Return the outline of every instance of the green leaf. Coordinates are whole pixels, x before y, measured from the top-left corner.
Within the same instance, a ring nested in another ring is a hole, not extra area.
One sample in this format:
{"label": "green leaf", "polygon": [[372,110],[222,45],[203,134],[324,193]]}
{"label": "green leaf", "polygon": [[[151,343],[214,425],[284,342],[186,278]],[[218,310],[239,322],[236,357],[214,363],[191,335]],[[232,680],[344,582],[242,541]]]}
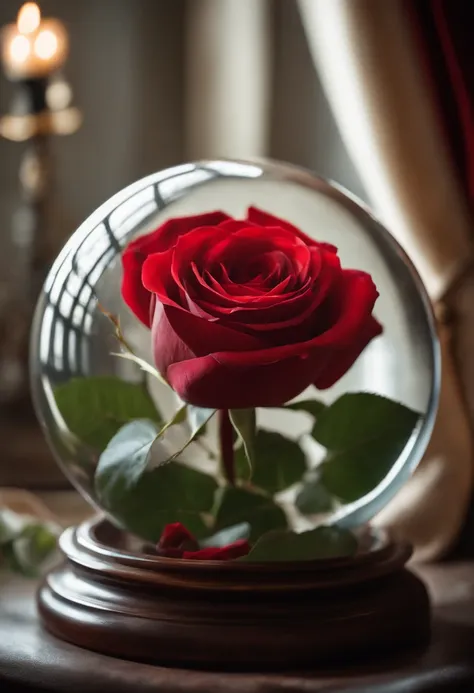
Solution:
{"label": "green leaf", "polygon": [[296,402],[289,404],[285,405],[285,409],[289,409],[295,411],[302,411],[307,413],[311,415],[315,419],[327,408],[326,404],[319,400],[301,400],[303,401]]}
{"label": "green leaf", "polygon": [[[116,434],[100,457],[95,476],[96,492],[104,507],[128,529],[151,541],[157,541],[165,524],[178,521],[186,525],[191,532],[201,535],[206,531],[199,513],[211,510],[217,485],[215,480],[210,476],[174,462],[213,414],[214,410],[197,408],[183,405],[160,431],[153,422],[140,420],[129,423]],[[184,420],[189,409],[191,429],[185,443],[172,455],[165,449],[166,455],[158,467],[149,470],[150,456],[153,445],[162,443],[164,435],[169,427]]]}
{"label": "green leaf", "polygon": [[70,431],[85,443],[99,450],[103,450],[116,433],[128,422],[137,419],[148,419],[159,422],[160,417],[151,398],[144,385],[125,382],[116,377],[106,376],[97,376],[88,378],[77,378],[56,387],[54,393],[57,406]]}
{"label": "green leaf", "polygon": [[121,497],[125,496],[136,485],[148,466],[151,449],[159,433],[157,426],[149,421],[137,420],[125,425],[114,437],[100,457],[95,476],[95,484],[96,490],[102,502],[108,507],[116,507]]}
{"label": "green leaf", "polygon": [[14,542],[14,550],[18,560],[26,569],[38,570],[57,548],[57,534],[53,533],[51,529],[45,525],[39,524],[31,524]]}
{"label": "green leaf", "polygon": [[328,454],[320,468],[321,472],[321,481],[329,492],[345,502],[351,502],[365,495],[382,481],[402,452],[418,421],[420,414],[395,401],[370,393],[349,393],[344,395],[320,414],[314,426],[313,435],[317,441],[328,449]]}
{"label": "green leaf", "polygon": [[243,488],[229,486],[219,490],[215,525],[216,529],[224,529],[239,523],[246,522],[251,525],[250,541],[254,542],[264,533],[274,529],[286,528],[288,524],[286,516],[282,508],[273,501],[271,497]]}
{"label": "green leaf", "polygon": [[250,536],[251,528],[248,522],[245,522],[226,528],[203,540],[199,543],[201,548],[212,547],[223,547],[241,539],[248,539]]}
{"label": "green leaf", "polygon": [[[255,439],[251,481],[253,486],[260,488],[272,494],[282,491],[300,480],[306,470],[306,456],[297,442],[291,440],[276,432],[259,429]],[[242,470],[246,471],[244,450],[240,447],[235,453],[236,471],[239,477],[242,478]]]}
{"label": "green leaf", "polygon": [[7,508],[2,508],[0,511],[0,546],[8,543],[21,534],[23,530],[28,523],[28,520],[23,516]]}
{"label": "green leaf", "polygon": [[229,417],[233,426],[241,441],[247,464],[247,468],[245,472],[241,463],[241,478],[250,478],[255,458],[255,454],[256,418],[255,408],[249,409],[235,409],[229,410]]}
{"label": "green leaf", "polygon": [[265,562],[286,561],[291,562],[295,561],[329,559],[354,555],[357,550],[357,541],[353,534],[348,531],[333,527],[320,527],[313,530],[298,534],[290,531],[273,531],[261,537],[246,557],[239,559],[250,562]]}
{"label": "green leaf", "polygon": [[184,405],[175,414],[170,421],[159,430],[153,422],[142,420],[133,421],[125,425],[112,439],[100,457],[96,472],[95,482],[97,491],[103,499],[107,498],[109,484],[117,491],[116,476],[120,481],[124,492],[128,491],[138,480],[147,468],[150,460],[150,455],[153,444],[161,439],[170,426],[180,423],[186,418],[186,408],[191,410],[190,423],[191,430],[188,437],[184,444],[178,450],[161,462],[161,467],[176,459],[190,443],[202,427],[213,414],[214,410],[197,408]]}
{"label": "green leaf", "polygon": [[333,498],[321,482],[319,473],[311,473],[304,481],[301,489],[297,495],[295,500],[295,504],[298,510],[304,515],[310,515],[332,511],[334,503]]}
{"label": "green leaf", "polygon": [[[181,450],[154,469],[148,469],[151,449],[161,434],[153,423],[148,421],[135,421],[128,424],[113,438],[100,458],[95,477],[95,485],[98,497],[105,508],[128,529],[151,541],[157,541],[164,526],[171,522],[181,521],[192,532],[201,535],[206,530],[199,513],[210,511],[213,505],[217,483],[212,477],[177,462],[171,462]],[[194,431],[205,416],[196,415]],[[182,413],[179,409],[173,420],[182,420]]]}
{"label": "green leaf", "polygon": [[[178,462],[171,462],[145,472],[133,486],[128,485],[129,474],[126,469],[123,477],[119,472],[108,483],[105,496],[98,490],[99,497],[104,506],[125,528],[150,541],[157,543],[166,524],[180,521],[198,538],[208,533],[207,528],[202,519],[201,514],[212,510],[217,484],[213,477]],[[100,485],[100,479],[95,481]]]}
{"label": "green leaf", "polygon": [[40,575],[41,571],[47,562],[55,555],[57,547],[58,531],[47,523],[43,524],[39,523],[30,523],[23,530],[19,536],[1,548],[2,555],[7,567],[11,570],[27,577],[36,577]]}

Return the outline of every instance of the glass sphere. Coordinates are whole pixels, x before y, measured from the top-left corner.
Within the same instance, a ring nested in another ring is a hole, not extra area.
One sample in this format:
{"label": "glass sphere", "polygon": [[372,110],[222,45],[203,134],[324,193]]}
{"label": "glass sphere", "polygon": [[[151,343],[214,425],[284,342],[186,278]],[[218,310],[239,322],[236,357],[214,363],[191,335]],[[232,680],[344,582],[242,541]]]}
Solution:
{"label": "glass sphere", "polygon": [[[112,324],[105,318],[101,308],[119,316],[123,332],[138,354],[151,362],[150,333],[131,313],[121,298],[121,251],[136,236],[151,231],[168,218],[219,210],[243,219],[249,206],[255,206],[290,222],[315,239],[329,242],[338,247],[342,266],[370,272],[380,294],[373,312],[384,328],[383,334],[372,341],[349,371],[331,389],[304,395],[330,403],[343,393],[361,391],[377,393],[401,403],[422,414],[402,450],[398,450],[384,478],[364,496],[337,504],[328,519],[348,528],[366,523],[389,502],[418,464],[424,452],[433,427],[438,397],[440,370],[437,340],[429,300],[414,267],[395,240],[362,203],[339,187],[293,166],[270,162],[210,161],[182,165],[148,176],[115,195],[88,218],[70,238],[51,269],[38,302],[32,332],[31,361],[31,383],[37,414],[57,461],[77,489],[97,508],[102,505],[95,489],[94,475],[101,450],[82,443],[66,422],[54,395],[58,388],[75,379],[96,376],[117,376],[132,383],[142,377],[135,365],[113,355],[118,349]],[[288,416],[285,410],[259,410],[259,423],[271,430],[286,431],[294,438],[308,432],[308,416],[303,412]],[[175,407],[172,395],[152,384],[152,396],[169,412]],[[306,454],[318,456],[318,446],[307,437]],[[79,404],[87,410],[87,400]]]}

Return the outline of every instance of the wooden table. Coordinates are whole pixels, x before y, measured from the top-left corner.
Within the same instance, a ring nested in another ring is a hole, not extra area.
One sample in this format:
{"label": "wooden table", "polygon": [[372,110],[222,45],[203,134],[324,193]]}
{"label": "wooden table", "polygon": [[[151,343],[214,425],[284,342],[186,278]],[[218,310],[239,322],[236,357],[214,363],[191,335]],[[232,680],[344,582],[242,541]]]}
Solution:
{"label": "wooden table", "polygon": [[347,672],[272,674],[247,674],[198,672],[170,669],[124,661],[86,651],[55,639],[42,629],[37,619],[34,599],[35,583],[0,574],[0,693],[54,692],[81,693],[274,693],[310,693],[336,691],[344,693],[455,693],[459,691],[474,692],[474,563],[448,563],[417,570],[429,587],[434,605],[434,622],[432,642],[426,651],[388,662],[376,662],[370,671],[366,668]]}

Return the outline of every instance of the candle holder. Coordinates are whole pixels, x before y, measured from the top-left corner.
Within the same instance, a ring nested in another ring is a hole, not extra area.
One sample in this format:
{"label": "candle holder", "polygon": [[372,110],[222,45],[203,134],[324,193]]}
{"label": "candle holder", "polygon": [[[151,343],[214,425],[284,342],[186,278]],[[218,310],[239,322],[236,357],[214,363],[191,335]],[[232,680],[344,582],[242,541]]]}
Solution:
{"label": "candle holder", "polygon": [[[64,483],[56,471],[38,428],[31,404],[28,383],[28,367],[29,335],[34,304],[61,240],[53,235],[48,221],[54,189],[54,166],[50,146],[52,137],[72,134],[80,128],[82,118],[80,111],[72,105],[72,90],[67,81],[57,70],[66,55],[67,37],[61,24],[55,20],[40,21],[39,8],[28,2],[20,11],[16,25],[10,25],[2,30],[3,65],[7,77],[14,82],[14,95],[8,112],[0,118],[0,136],[12,142],[26,143],[19,169],[20,202],[12,220],[13,269],[0,292],[0,434],[2,438],[4,463],[0,468],[0,485],[50,488]],[[15,41],[21,38],[37,43],[41,38],[42,62],[22,61],[20,65],[15,63]],[[59,61],[53,52],[46,58],[44,35],[50,39],[51,47],[62,50]]]}

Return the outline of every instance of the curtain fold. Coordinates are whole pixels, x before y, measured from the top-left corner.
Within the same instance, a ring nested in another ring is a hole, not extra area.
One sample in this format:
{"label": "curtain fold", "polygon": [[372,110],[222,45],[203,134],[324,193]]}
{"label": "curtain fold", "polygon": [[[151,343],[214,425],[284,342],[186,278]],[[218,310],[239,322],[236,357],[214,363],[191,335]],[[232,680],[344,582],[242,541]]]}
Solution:
{"label": "curtain fold", "polygon": [[[430,560],[447,551],[455,540],[464,521],[473,483],[471,428],[464,400],[469,400],[474,415],[474,368],[470,363],[474,339],[474,281],[469,277],[472,266],[472,222],[468,202],[454,165],[451,142],[447,141],[418,43],[419,35],[413,31],[412,20],[403,1],[392,0],[376,3],[370,0],[299,0],[299,6],[312,56],[342,136],[376,209],[415,263],[434,302],[444,297],[444,318],[449,317],[449,323],[440,326],[443,368],[441,399],[434,435],[424,459],[414,476],[375,521],[391,528],[395,534],[411,541],[420,560]],[[435,0],[433,6],[441,7],[441,0]]]}
{"label": "curtain fold", "polygon": [[[419,0],[415,3],[406,3],[406,10],[413,26],[420,53],[422,67],[427,77],[437,116],[457,173],[457,178],[472,212],[474,204],[474,72],[472,56],[472,38],[474,30],[474,4],[455,0]],[[456,281],[449,287],[445,300],[451,314],[453,333],[453,353],[465,384],[465,395],[472,423],[474,423],[474,333],[474,261],[472,252],[466,256]],[[471,242],[474,235],[474,225],[471,219]]]}
{"label": "curtain fold", "polygon": [[272,31],[269,1],[264,0],[188,0],[186,17],[187,33],[185,132],[187,159],[192,160],[211,157],[246,158],[258,157],[267,155],[268,131],[268,122],[271,94],[271,65],[272,61],[271,40]]}
{"label": "curtain fold", "polygon": [[405,0],[406,11],[413,25],[421,53],[424,71],[428,77],[445,137],[450,147],[459,174],[459,179],[472,205],[474,201],[474,73],[472,57],[472,38],[474,27],[474,3],[460,0],[418,0],[414,3]]}

